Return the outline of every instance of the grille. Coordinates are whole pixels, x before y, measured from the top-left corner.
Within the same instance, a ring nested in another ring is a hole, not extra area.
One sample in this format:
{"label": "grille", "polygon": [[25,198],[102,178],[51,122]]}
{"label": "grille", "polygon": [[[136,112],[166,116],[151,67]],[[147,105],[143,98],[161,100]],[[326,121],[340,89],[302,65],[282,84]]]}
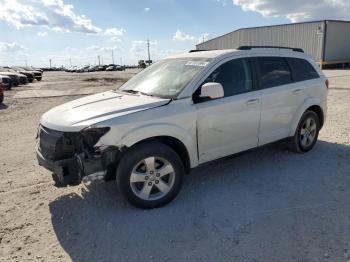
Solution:
{"label": "grille", "polygon": [[72,133],[56,131],[45,127],[40,125],[39,134],[39,149],[42,155],[46,158],[55,161],[69,158],[73,157],[78,148],[80,134],[76,133]]}
{"label": "grille", "polygon": [[11,83],[10,82],[10,79],[8,78],[2,78],[2,83],[7,84]]}

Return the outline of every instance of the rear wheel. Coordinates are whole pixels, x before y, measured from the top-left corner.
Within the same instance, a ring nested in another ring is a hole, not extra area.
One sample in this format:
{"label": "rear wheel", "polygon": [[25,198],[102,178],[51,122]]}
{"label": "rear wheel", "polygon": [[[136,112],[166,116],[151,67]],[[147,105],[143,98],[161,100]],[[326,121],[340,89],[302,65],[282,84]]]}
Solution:
{"label": "rear wheel", "polygon": [[320,127],[320,123],[318,115],[312,111],[306,111],[301,118],[294,136],[290,142],[290,148],[295,152],[302,153],[310,151],[314,146],[317,140],[319,132]]}
{"label": "rear wheel", "polygon": [[118,188],[121,193],[129,202],[135,206],[146,209],[159,207],[165,205],[175,198],[181,189],[184,173],[184,167],[179,155],[169,147],[159,142],[144,142],[130,149],[121,159],[117,171],[116,179]]}

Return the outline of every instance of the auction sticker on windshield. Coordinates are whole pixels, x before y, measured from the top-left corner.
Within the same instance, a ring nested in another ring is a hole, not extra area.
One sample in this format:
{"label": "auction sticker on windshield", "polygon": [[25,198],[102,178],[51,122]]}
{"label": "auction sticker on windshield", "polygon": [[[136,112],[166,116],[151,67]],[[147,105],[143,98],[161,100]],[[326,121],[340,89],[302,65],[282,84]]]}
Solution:
{"label": "auction sticker on windshield", "polygon": [[184,65],[189,66],[193,66],[206,67],[204,66],[208,65],[209,62],[205,61],[189,61]]}

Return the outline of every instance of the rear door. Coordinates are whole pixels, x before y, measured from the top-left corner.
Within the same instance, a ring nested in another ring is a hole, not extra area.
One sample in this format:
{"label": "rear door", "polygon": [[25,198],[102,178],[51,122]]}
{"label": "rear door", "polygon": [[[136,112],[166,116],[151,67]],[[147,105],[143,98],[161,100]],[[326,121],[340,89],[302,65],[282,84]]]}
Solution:
{"label": "rear door", "polygon": [[273,56],[269,57],[259,57],[257,60],[259,86],[261,90],[261,119],[259,133],[259,145],[263,145],[289,136],[290,128],[290,124],[296,111],[304,100],[305,96],[305,88],[302,82],[294,82],[293,79],[291,68],[286,58]]}

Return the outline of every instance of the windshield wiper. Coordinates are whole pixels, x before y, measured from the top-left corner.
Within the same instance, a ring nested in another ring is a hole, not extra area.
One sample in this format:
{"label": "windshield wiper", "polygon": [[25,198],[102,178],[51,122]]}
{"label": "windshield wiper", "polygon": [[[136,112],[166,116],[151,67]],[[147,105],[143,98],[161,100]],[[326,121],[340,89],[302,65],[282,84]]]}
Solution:
{"label": "windshield wiper", "polygon": [[133,94],[139,94],[149,96],[153,96],[153,95],[140,91],[133,90],[129,89],[125,90],[120,90],[120,91]]}

